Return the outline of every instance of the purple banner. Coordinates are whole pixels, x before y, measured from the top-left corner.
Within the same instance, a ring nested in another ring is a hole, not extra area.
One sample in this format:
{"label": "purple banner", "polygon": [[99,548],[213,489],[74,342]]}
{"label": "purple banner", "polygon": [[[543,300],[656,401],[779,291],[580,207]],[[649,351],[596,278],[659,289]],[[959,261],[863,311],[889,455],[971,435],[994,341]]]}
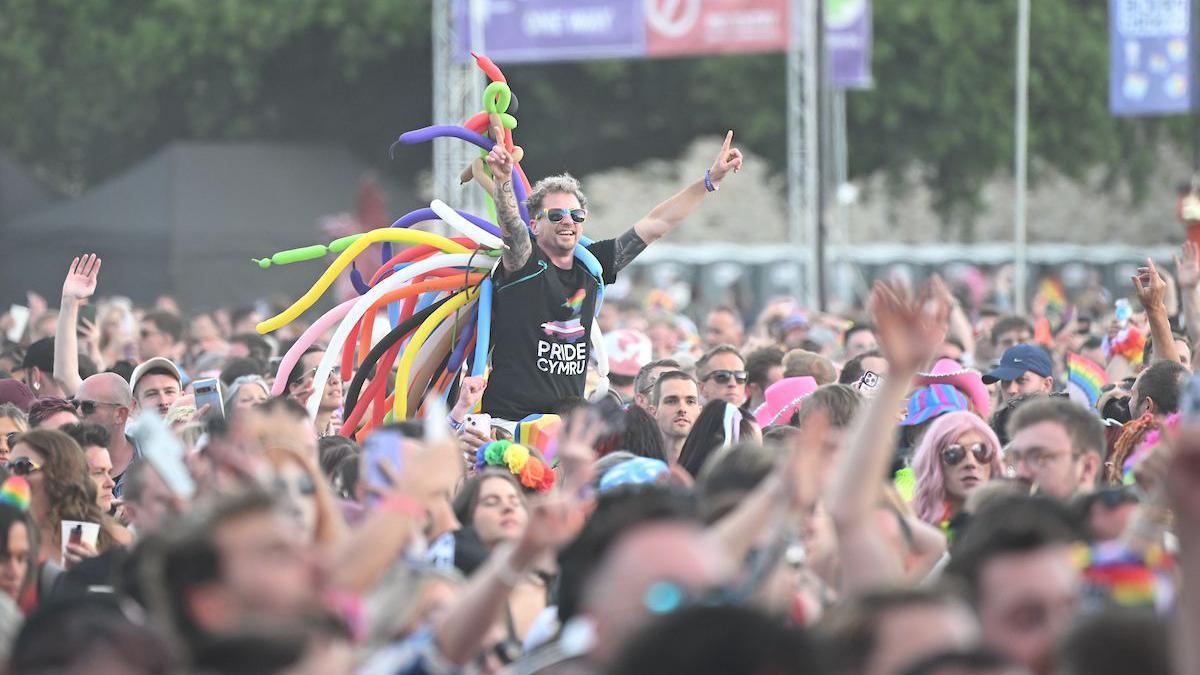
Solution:
{"label": "purple banner", "polygon": [[[645,56],[645,26],[641,0],[521,0],[455,0],[454,10],[460,57],[466,59],[470,50],[484,53],[498,63],[540,62],[611,58],[639,58]],[[470,12],[473,4],[483,8],[482,27],[472,27]]]}
{"label": "purple banner", "polygon": [[1195,94],[1192,68],[1190,27],[1192,10],[1190,0],[1159,0],[1153,3],[1142,0],[1110,0],[1110,110],[1114,115],[1125,116],[1183,114],[1194,109]]}
{"label": "purple banner", "polygon": [[872,36],[871,11],[870,0],[827,0],[825,17],[826,29],[826,50],[832,87],[843,89],[865,89],[874,86],[870,69]]}

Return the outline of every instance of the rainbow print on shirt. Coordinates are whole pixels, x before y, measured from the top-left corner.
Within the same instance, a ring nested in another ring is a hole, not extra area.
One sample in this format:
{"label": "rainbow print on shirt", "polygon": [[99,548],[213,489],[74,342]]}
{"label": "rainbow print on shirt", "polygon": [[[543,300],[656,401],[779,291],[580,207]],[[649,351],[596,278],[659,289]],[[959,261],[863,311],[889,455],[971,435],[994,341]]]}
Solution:
{"label": "rainbow print on shirt", "polygon": [[562,306],[571,310],[574,314],[578,315],[580,312],[584,301],[586,297],[586,291],[584,288],[580,288],[564,302]]}

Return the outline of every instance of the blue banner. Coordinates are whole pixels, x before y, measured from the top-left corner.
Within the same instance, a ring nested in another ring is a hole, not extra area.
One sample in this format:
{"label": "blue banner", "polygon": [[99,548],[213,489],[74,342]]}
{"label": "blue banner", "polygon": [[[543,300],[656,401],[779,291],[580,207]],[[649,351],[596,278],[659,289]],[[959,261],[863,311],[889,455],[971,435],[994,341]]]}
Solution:
{"label": "blue banner", "polygon": [[1114,115],[1128,116],[1185,114],[1193,110],[1196,97],[1193,76],[1191,33],[1191,0],[1110,0],[1110,110]]}

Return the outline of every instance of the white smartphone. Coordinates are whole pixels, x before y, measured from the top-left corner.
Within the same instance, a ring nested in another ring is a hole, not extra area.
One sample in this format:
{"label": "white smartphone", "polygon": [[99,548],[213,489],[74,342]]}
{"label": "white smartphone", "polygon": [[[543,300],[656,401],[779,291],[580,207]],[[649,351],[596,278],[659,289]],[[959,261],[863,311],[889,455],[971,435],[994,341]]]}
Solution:
{"label": "white smartphone", "polygon": [[490,414],[482,413],[480,414],[469,414],[465,416],[465,426],[481,433],[486,436],[490,436],[491,432],[491,425],[492,419]]}

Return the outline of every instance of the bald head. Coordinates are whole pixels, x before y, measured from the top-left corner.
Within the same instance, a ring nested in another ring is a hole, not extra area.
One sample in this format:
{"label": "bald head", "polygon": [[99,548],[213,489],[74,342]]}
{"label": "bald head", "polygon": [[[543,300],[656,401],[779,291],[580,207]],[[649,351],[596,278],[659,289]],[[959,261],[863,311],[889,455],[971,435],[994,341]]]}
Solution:
{"label": "bald head", "polygon": [[119,375],[113,373],[105,372],[90,376],[83,381],[77,393],[77,399],[81,401],[94,401],[102,403],[109,403],[132,408],[133,401],[128,382]]}

